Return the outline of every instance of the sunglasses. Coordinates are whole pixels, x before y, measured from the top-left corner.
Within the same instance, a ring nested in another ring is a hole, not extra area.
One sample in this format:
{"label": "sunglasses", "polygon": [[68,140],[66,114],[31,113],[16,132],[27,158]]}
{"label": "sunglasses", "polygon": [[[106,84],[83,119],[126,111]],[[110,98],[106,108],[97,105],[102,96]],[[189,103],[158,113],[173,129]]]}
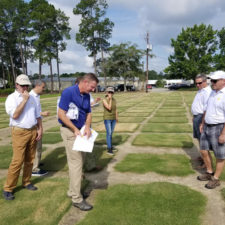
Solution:
{"label": "sunglasses", "polygon": [[212,84],[213,83],[217,83],[218,80],[215,80],[211,79]]}
{"label": "sunglasses", "polygon": [[200,85],[204,82],[203,81],[201,82],[196,82],[196,85]]}
{"label": "sunglasses", "polygon": [[109,91],[108,93],[114,94],[114,92]]}
{"label": "sunglasses", "polygon": [[29,87],[29,85],[19,85],[22,87]]}

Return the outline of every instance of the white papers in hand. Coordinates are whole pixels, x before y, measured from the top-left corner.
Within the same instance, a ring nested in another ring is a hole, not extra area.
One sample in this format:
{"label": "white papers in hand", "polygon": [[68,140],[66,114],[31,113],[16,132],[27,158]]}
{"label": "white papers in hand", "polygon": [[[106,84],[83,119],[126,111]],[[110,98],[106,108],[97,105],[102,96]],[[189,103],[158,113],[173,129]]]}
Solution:
{"label": "white papers in hand", "polygon": [[88,152],[92,152],[94,144],[94,142],[98,135],[98,133],[92,129],[91,130],[91,135],[88,139],[86,135],[85,136],[83,135],[84,133],[85,126],[83,126],[80,131],[81,135],[77,136],[74,142],[72,150],[79,151]]}

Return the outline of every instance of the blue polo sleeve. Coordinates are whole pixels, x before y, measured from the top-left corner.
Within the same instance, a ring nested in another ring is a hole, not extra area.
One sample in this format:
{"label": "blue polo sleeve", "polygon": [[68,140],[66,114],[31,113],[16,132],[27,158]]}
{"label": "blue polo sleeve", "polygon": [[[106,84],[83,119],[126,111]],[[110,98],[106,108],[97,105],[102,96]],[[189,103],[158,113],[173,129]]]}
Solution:
{"label": "blue polo sleeve", "polygon": [[71,102],[71,97],[69,91],[68,93],[68,89],[66,89],[62,92],[59,104],[59,108],[63,109],[64,111],[68,111],[70,102]]}

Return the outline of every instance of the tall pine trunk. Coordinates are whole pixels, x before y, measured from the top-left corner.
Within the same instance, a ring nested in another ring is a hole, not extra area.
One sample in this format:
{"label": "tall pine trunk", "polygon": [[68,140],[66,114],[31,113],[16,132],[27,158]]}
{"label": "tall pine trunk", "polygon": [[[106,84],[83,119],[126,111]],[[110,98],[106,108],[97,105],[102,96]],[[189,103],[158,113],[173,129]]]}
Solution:
{"label": "tall pine trunk", "polygon": [[51,58],[49,62],[50,70],[51,84],[51,93],[53,93],[53,79],[52,66],[52,61]]}
{"label": "tall pine trunk", "polygon": [[56,58],[57,62],[57,72],[58,82],[59,94],[61,91],[61,82],[59,72],[59,60],[58,51],[58,47],[57,50],[57,60]]}
{"label": "tall pine trunk", "polygon": [[22,45],[21,40],[19,43],[20,50],[20,54],[22,65],[23,73],[26,74],[26,72],[24,62],[24,57]]}
{"label": "tall pine trunk", "polygon": [[39,59],[39,78],[41,81],[42,69],[42,61],[40,57]]}
{"label": "tall pine trunk", "polygon": [[9,49],[9,53],[11,65],[12,71],[13,76],[14,84],[16,83],[16,76],[14,66],[13,59],[11,51],[11,49]]}

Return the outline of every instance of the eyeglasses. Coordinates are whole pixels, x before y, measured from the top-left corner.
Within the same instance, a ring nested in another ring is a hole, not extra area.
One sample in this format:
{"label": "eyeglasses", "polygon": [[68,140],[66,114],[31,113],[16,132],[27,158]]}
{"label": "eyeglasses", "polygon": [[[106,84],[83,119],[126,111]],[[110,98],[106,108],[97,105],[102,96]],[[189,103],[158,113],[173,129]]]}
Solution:
{"label": "eyeglasses", "polygon": [[204,82],[203,81],[201,82],[196,82],[196,85],[200,85]]}
{"label": "eyeglasses", "polygon": [[29,87],[29,85],[19,85],[22,87]]}
{"label": "eyeglasses", "polygon": [[114,92],[109,91],[108,93],[114,94]]}
{"label": "eyeglasses", "polygon": [[215,80],[211,79],[212,84],[213,83],[217,83],[218,80]]}

